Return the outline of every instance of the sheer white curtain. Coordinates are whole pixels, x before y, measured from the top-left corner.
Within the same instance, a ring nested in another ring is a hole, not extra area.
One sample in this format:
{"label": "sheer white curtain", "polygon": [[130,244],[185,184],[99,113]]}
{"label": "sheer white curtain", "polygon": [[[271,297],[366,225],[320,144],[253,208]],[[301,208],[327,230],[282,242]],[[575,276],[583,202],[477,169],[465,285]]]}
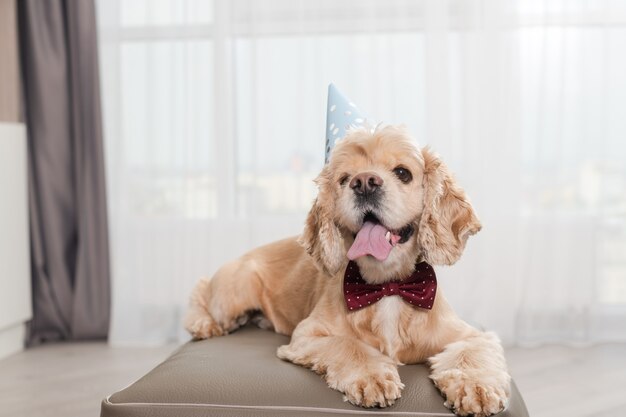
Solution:
{"label": "sheer white curtain", "polygon": [[153,343],[186,338],[180,323],[192,285],[200,276],[212,274],[221,264],[262,243],[299,232],[315,191],[312,180],[323,165],[326,86],[333,81],[376,121],[406,125],[421,146],[428,144],[441,154],[471,197],[485,228],[469,242],[465,255],[454,268],[439,268],[440,284],[459,313],[468,320],[498,332],[507,343],[626,341],[626,141],[626,7],[618,2],[546,1],[258,0],[100,0],[99,13],[114,290],[112,343]]}

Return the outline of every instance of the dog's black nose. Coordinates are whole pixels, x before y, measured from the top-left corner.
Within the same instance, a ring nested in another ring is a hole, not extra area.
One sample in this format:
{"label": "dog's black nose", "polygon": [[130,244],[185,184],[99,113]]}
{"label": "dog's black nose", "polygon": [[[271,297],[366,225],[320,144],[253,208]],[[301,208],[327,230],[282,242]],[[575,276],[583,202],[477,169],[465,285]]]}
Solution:
{"label": "dog's black nose", "polygon": [[371,194],[377,191],[384,183],[383,179],[379,176],[371,172],[363,172],[365,173],[360,173],[353,177],[349,184],[349,185],[357,195],[366,195]]}

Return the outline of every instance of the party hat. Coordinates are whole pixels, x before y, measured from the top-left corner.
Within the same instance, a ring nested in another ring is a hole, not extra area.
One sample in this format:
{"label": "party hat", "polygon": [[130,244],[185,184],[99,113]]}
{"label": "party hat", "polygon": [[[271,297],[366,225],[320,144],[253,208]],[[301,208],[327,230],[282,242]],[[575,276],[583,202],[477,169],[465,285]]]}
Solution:
{"label": "party hat", "polygon": [[331,83],[328,89],[327,120],[326,129],[325,163],[328,162],[331,150],[334,148],[335,144],[345,136],[347,130],[352,127],[362,126],[365,122],[365,118],[355,104],[339,91],[335,85]]}

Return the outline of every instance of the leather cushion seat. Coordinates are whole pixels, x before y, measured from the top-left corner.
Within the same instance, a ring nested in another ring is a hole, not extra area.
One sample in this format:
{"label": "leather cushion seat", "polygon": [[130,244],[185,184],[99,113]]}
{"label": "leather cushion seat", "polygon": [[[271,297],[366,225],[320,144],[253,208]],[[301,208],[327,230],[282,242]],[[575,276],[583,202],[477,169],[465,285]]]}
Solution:
{"label": "leather cushion seat", "polygon": [[[290,338],[250,326],[246,326],[230,335],[185,344],[170,357],[132,385],[111,395],[102,402],[101,417],[177,416],[184,417],[209,416],[337,416],[375,414],[399,416],[454,416],[443,404],[444,399],[428,377],[428,368],[423,365],[400,366],[399,370],[401,378],[406,386],[401,397],[393,406],[383,409],[364,409],[343,401],[342,394],[327,387],[323,379],[311,371],[279,359],[275,355],[277,347],[288,342]],[[508,408],[497,416],[503,417],[528,417],[528,412],[518,391],[513,383],[511,400]]]}

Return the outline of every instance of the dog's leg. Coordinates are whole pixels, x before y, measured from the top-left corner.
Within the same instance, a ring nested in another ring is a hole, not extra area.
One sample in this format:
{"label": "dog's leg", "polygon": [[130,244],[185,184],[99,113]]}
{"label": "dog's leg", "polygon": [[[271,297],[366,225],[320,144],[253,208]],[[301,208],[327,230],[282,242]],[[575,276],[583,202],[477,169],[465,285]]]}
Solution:
{"label": "dog's leg", "polygon": [[498,338],[493,332],[475,332],[465,338],[448,344],[442,352],[430,358],[429,362],[431,366],[431,378],[446,398],[445,405],[450,408],[457,414],[463,416],[472,415],[476,417],[484,417],[500,412],[506,406],[510,393],[510,377],[507,370],[503,349]]}
{"label": "dog's leg", "polygon": [[259,295],[260,291],[260,283],[253,262],[237,260],[222,267],[211,279],[203,278],[197,283],[191,294],[190,306],[184,321],[185,327],[195,339],[204,339],[225,334],[243,325],[248,319],[249,312],[260,309]]}
{"label": "dog's leg", "polygon": [[393,360],[376,349],[362,342],[354,337],[338,336],[333,336],[310,325],[305,320],[295,330],[289,345],[279,347],[277,353],[278,357],[308,368],[323,376],[330,387],[344,393],[346,400],[356,405],[367,407],[384,407],[392,405],[400,396],[404,385],[400,380],[396,364]]}

